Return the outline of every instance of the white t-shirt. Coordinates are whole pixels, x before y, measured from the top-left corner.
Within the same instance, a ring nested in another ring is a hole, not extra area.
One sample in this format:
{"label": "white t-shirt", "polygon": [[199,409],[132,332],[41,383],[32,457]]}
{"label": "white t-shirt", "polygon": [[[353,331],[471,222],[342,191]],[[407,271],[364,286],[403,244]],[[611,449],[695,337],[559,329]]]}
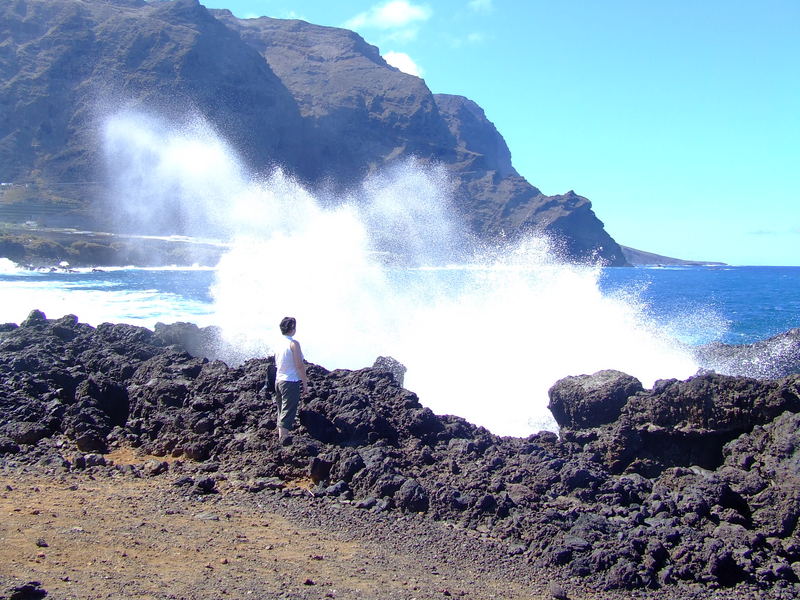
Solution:
{"label": "white t-shirt", "polygon": [[300,373],[298,373],[291,345],[294,340],[292,336],[284,336],[283,340],[276,350],[275,355],[277,371],[276,377],[276,381],[301,381]]}

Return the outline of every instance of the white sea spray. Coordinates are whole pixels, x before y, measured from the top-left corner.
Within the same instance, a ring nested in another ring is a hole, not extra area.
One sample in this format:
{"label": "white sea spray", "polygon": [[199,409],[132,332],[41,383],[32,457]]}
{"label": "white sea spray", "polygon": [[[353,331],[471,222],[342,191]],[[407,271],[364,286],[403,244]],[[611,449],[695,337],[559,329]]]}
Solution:
{"label": "white sea spray", "polygon": [[152,118],[128,113],[108,122],[106,144],[116,177],[120,212],[129,224],[147,230],[176,218],[182,235],[223,238],[229,245],[216,270],[212,319],[238,350],[233,362],[267,354],[282,316],[298,317],[298,334],[308,359],[329,368],[359,368],[371,365],[377,355],[391,355],[408,367],[406,383],[434,412],[458,414],[497,433],[521,435],[555,427],[547,407],[547,390],[560,377],[613,368],[638,376],[647,386],[660,377],[688,377],[698,369],[689,352],[669,332],[649,319],[636,293],[604,295],[599,287],[600,268],[564,264],[545,238],[532,236],[486,249],[471,246],[453,207],[455,200],[445,169],[409,160],[368,178],[344,197],[312,193],[278,168],[265,178],[250,178],[233,152],[201,120],[176,130]]}
{"label": "white sea spray", "polygon": [[0,258],[0,274],[18,273],[20,271],[20,267],[16,263],[11,260],[7,258]]}

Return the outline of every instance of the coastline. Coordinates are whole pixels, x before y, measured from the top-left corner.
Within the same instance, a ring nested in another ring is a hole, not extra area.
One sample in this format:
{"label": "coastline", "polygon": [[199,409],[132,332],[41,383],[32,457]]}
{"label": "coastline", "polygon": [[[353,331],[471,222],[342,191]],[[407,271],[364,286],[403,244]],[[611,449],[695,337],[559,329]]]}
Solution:
{"label": "coastline", "polygon": [[144,267],[163,266],[214,266],[227,247],[225,243],[215,240],[204,240],[182,236],[157,236],[131,235],[66,228],[29,228],[21,226],[6,227],[0,233],[0,258],[6,258],[27,268],[59,268],[61,262],[67,262],[70,268],[99,268],[124,265],[135,265]]}

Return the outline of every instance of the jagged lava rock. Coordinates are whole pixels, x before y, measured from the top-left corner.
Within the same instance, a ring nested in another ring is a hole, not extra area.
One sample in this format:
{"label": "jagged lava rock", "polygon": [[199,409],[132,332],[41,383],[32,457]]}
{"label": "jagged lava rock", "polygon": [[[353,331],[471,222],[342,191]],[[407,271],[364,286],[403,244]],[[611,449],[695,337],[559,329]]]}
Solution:
{"label": "jagged lava rock", "polygon": [[548,406],[559,426],[570,429],[581,429],[595,427],[609,423],[618,418],[629,397],[643,390],[642,384],[635,378],[619,371],[607,370],[596,373],[590,377],[585,376],[569,377],[559,380],[549,391],[550,402]]}
{"label": "jagged lava rock", "polygon": [[[263,389],[267,358],[252,359],[235,367],[190,353],[175,343],[188,329],[182,324],[170,335],[128,325],[87,326],[72,316],[49,320],[37,310],[18,327],[5,327],[0,335],[0,464],[7,468],[111,470],[153,477],[172,477],[159,460],[145,470],[108,464],[100,455],[73,455],[102,447],[132,446],[150,454],[179,456],[195,465],[195,474],[177,473],[176,486],[188,494],[216,493],[216,474],[245,493],[282,493],[283,481],[314,476],[313,496],[347,501],[364,510],[413,512],[460,524],[497,540],[522,567],[530,562],[583,581],[598,589],[702,586],[744,586],[757,597],[789,598],[800,594],[797,567],[800,550],[799,413],[800,375],[770,382],[713,375],[660,383],[646,391],[633,378],[613,371],[556,383],[554,403],[563,409],[561,438],[547,431],[523,438],[503,438],[454,416],[433,414],[386,369],[333,370],[309,364],[310,389],[301,406],[298,426],[290,446],[277,444],[274,405]],[[602,409],[603,393],[614,408]]]}

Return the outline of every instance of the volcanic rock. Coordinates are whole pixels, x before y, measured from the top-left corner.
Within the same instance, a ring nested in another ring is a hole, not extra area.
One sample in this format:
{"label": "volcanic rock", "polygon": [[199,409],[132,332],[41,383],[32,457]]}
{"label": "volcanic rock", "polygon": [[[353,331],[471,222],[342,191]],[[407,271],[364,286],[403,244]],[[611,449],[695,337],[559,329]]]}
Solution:
{"label": "volcanic rock", "polygon": [[[775,382],[708,374],[694,377],[686,381],[669,380],[656,382],[653,390],[644,391],[639,381],[619,373],[606,371],[590,376],[571,377],[557,383],[551,390],[551,410],[562,428],[563,439],[588,445],[602,456],[602,462],[613,472],[631,471],[654,476],[668,466],[695,465],[714,470],[723,462],[722,449],[726,443],[751,430],[755,425],[771,421],[785,411],[800,411],[796,376]],[[607,405],[594,413],[590,406],[601,404],[605,394]],[[619,414],[613,422],[608,422],[608,414]]]}
{"label": "volcanic rock", "polygon": [[30,582],[14,584],[2,590],[2,598],[6,598],[9,600],[37,600],[46,597],[48,593],[42,586],[41,582],[35,581]]}
{"label": "volcanic rock", "polygon": [[[510,560],[579,579],[598,590],[698,585],[752,590],[767,597],[775,591],[787,598],[800,593],[796,567],[800,554],[800,375],[770,381],[708,374],[681,381],[661,381],[649,390],[624,373],[608,372],[563,380],[554,386],[551,401],[560,415],[561,437],[546,431],[523,438],[500,437],[455,416],[436,416],[384,369],[328,370],[309,363],[310,384],[291,447],[279,446],[275,432],[275,409],[263,388],[267,359],[252,359],[237,367],[191,354],[142,327],[106,324],[93,328],[72,318],[49,319],[37,311],[19,327],[0,333],[0,408],[6,451],[0,454],[2,468],[36,468],[48,473],[88,467],[73,458],[89,432],[108,449],[126,445],[148,455],[182,457],[192,476],[178,470],[174,486],[200,498],[215,491],[221,479],[253,494],[285,493],[317,502],[347,502],[376,513],[421,513],[427,518],[452,522],[504,543]],[[134,476],[160,473],[166,461],[147,462],[143,468],[104,467],[97,460],[97,468]],[[37,421],[48,425],[27,443],[14,442],[9,434]],[[307,480],[310,466],[318,483],[310,493],[288,482]]]}
{"label": "volcanic rock", "polygon": [[571,429],[597,427],[616,420],[629,397],[643,390],[641,382],[630,376],[617,371],[608,370],[596,373],[592,376],[568,377],[561,380],[549,390],[550,402],[549,407],[559,426]]}

